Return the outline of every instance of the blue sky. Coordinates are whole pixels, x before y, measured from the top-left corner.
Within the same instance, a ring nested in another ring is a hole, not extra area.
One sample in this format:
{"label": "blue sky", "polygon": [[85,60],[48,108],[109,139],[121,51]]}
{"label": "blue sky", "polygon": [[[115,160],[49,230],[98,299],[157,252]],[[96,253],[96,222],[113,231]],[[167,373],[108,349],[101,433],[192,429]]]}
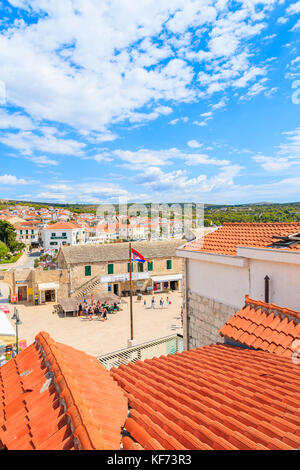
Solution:
{"label": "blue sky", "polygon": [[0,5],[0,198],[65,203],[103,203],[118,202],[119,198],[133,202],[196,202],[230,204],[265,201],[284,202],[300,200],[300,1],[268,0],[229,1],[225,0],[91,0],[1,0]]}

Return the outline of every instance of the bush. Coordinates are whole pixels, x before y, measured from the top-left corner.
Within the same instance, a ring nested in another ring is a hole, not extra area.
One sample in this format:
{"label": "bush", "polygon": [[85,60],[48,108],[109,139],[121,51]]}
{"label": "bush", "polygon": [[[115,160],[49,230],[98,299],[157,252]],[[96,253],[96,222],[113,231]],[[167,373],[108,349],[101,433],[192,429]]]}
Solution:
{"label": "bush", "polygon": [[3,243],[5,242],[0,241],[0,260],[6,257],[9,251],[8,247]]}

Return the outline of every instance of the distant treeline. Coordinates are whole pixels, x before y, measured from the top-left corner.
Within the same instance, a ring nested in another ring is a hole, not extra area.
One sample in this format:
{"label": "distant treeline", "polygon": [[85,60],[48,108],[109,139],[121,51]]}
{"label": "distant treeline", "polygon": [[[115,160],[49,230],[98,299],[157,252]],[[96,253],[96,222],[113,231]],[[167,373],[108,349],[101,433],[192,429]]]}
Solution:
{"label": "distant treeline", "polygon": [[[290,203],[266,203],[231,205],[221,205],[205,204],[204,215],[204,226],[217,225],[221,225],[225,222],[285,222],[300,221],[300,202]],[[98,205],[78,204],[56,204],[58,203],[49,204],[36,202],[18,201],[0,201],[0,209],[4,209],[10,206],[22,205],[31,207],[37,210],[50,207],[69,210],[71,212],[76,214],[85,213],[89,213],[96,214]],[[152,203],[147,203],[143,205],[147,207],[149,217],[151,217],[151,209]],[[183,208],[185,204],[193,204],[194,214],[196,211],[196,203],[177,203]],[[113,204],[117,215],[119,208],[119,204]],[[161,204],[161,208],[169,204]],[[100,205],[105,208],[109,204]],[[129,203],[128,208],[134,204]],[[168,205],[172,207],[172,202]],[[171,213],[171,218],[175,215]]]}

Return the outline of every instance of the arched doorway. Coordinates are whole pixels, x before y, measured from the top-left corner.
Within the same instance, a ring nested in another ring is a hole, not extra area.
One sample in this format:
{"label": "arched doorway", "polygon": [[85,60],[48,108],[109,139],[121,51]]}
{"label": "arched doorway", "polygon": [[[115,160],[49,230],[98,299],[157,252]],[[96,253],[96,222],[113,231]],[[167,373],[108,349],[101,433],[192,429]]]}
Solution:
{"label": "arched doorway", "polygon": [[0,281],[0,303],[7,303],[9,302],[10,292],[10,288],[9,284],[5,283]]}

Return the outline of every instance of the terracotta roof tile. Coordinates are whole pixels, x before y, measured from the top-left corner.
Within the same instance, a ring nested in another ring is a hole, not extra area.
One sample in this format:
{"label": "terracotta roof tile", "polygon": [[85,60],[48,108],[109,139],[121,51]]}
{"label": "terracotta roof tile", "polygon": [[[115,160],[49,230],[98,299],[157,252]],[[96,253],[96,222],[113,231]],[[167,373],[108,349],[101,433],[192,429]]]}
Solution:
{"label": "terracotta roof tile", "polygon": [[[273,236],[288,236],[300,232],[300,223],[289,223],[226,223],[216,230],[207,234],[203,237],[186,244],[183,249],[186,250],[237,256],[237,247],[273,248],[274,241]],[[300,244],[296,244],[284,249],[284,250],[300,252]],[[282,251],[284,248],[274,248]]]}
{"label": "terracotta roof tile", "polygon": [[35,342],[6,364],[0,368],[0,440],[7,449],[42,449],[46,450],[65,449],[120,449],[121,441],[121,431],[128,412],[127,400],[123,393],[97,359],[73,348],[56,342],[46,333],[39,333]]}
{"label": "terracotta roof tile", "polygon": [[66,230],[75,229],[79,229],[81,228],[78,224],[71,222],[57,222],[53,224],[49,224],[48,226],[44,227],[44,230]]}
{"label": "terracotta roof tile", "polygon": [[246,305],[228,320],[219,331],[220,335],[223,336],[252,348],[259,349],[288,357],[292,357],[293,347],[293,343],[296,339],[300,339],[300,313],[275,305],[253,300],[246,296]]}
{"label": "terracotta roof tile", "polygon": [[152,359],[111,369],[112,376],[128,395],[130,407],[130,415],[125,426],[133,439],[144,448],[157,450],[162,449],[179,448],[174,439],[187,449],[295,449],[299,447],[300,441],[299,425],[300,421],[300,388],[299,367],[289,359],[265,352],[218,344]]}

